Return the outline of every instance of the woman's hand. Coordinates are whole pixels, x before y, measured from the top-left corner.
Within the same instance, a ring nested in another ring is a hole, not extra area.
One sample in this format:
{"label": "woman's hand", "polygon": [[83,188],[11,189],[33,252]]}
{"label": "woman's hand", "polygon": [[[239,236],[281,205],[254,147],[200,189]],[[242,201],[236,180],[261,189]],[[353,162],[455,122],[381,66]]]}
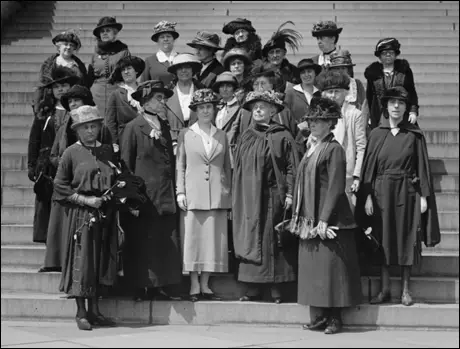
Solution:
{"label": "woman's hand", "polygon": [[324,240],[327,239],[332,239],[336,238],[337,235],[336,235],[335,231],[339,229],[338,227],[334,226],[328,226],[328,222],[320,221],[317,228],[318,235]]}
{"label": "woman's hand", "polygon": [[98,209],[101,207],[104,201],[105,200],[101,197],[98,197],[92,196],[90,197],[86,197],[85,200],[85,204],[88,206]]}
{"label": "woman's hand", "polygon": [[365,207],[365,211],[368,216],[372,216],[374,212],[373,209],[373,204],[372,200],[371,195],[368,195],[366,200]]}
{"label": "woman's hand", "polygon": [[185,194],[178,194],[177,197],[177,201],[178,205],[182,211],[187,211],[187,205],[186,198]]}
{"label": "woman's hand", "polygon": [[360,184],[360,180],[358,179],[354,179],[354,180],[350,188],[351,192],[357,193],[359,190]]}
{"label": "woman's hand", "polygon": [[285,202],[284,204],[284,208],[285,210],[289,210],[292,206],[293,201],[292,198],[293,197],[286,196]]}
{"label": "woman's hand", "polygon": [[411,124],[415,124],[417,121],[417,114],[415,112],[411,112],[410,111],[408,120]]}
{"label": "woman's hand", "polygon": [[422,214],[426,212],[428,207],[427,201],[426,197],[421,197],[421,212]]}

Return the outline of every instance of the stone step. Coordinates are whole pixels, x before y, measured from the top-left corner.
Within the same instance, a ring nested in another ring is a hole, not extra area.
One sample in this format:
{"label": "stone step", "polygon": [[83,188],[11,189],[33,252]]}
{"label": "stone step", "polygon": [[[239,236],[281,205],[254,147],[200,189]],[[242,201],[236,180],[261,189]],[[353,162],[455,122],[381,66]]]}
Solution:
{"label": "stone step", "polygon": [[[100,301],[101,311],[107,316],[113,318],[118,322],[134,322],[145,325],[149,324],[162,325],[170,324],[185,325],[206,325],[231,323],[266,324],[274,324],[281,325],[294,324],[299,325],[310,322],[310,311],[308,307],[287,303],[281,304],[250,302],[246,303],[240,302],[165,302],[161,301],[143,302],[136,302],[124,299],[104,299]],[[393,304],[381,306],[364,304],[351,309],[345,309],[343,313],[343,320],[346,326],[415,328],[444,329],[459,329],[459,304],[416,304],[411,307],[406,307],[400,304]],[[70,320],[75,317],[75,302],[64,298],[60,295],[7,292],[2,291],[1,300],[2,319],[49,319]]]}
{"label": "stone step", "polygon": [[[36,269],[2,267],[1,271],[2,281],[2,290],[13,290],[20,293],[27,292],[49,294],[57,294],[59,290],[59,285],[61,277],[61,273],[38,273]],[[455,278],[427,277],[415,277],[411,279],[411,284],[414,299],[418,302],[439,303],[450,304],[459,303],[459,280]],[[211,286],[213,290],[225,300],[238,300],[244,293],[244,287],[236,280],[234,275],[230,274],[216,274],[212,276]],[[362,282],[363,300],[367,300],[370,292],[372,296],[380,287],[380,283],[379,278],[373,277],[361,277]],[[399,278],[392,278],[392,294],[394,297],[394,301],[398,301],[398,297],[401,293]],[[296,283],[292,283],[284,294],[286,299],[295,301],[297,297]]]}
{"label": "stone step", "polygon": [[[422,252],[423,256],[421,264],[417,267],[413,266],[413,272],[414,276],[438,276],[459,277],[459,258],[458,251],[435,251],[432,249],[427,249]],[[38,269],[43,263],[45,255],[45,244],[38,244],[34,245],[1,245],[1,266],[35,268]],[[4,221],[3,214],[8,207],[2,206],[2,224],[7,223],[14,223]],[[32,222],[25,222],[25,216],[21,222],[14,222],[24,224]],[[368,268],[372,276],[374,272],[373,268]]]}

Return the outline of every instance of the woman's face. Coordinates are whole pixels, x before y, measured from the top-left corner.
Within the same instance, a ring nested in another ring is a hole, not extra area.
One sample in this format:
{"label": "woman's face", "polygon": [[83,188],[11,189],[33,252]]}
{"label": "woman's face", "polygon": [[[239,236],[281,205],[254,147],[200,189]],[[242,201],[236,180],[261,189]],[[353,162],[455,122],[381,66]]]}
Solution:
{"label": "woman's face", "polygon": [[244,74],[245,66],[243,60],[236,58],[231,61],[229,65],[230,71],[234,76],[240,76]]}
{"label": "woman's face", "polygon": [[319,36],[321,37],[317,37],[317,43],[320,50],[324,53],[328,53],[334,50],[336,46],[335,41],[335,37],[333,36]]}
{"label": "woman's face", "polygon": [[388,102],[387,108],[390,119],[391,118],[395,120],[401,119],[403,117],[407,107],[405,102],[401,100],[397,99],[390,99]]}
{"label": "woman's face", "polygon": [[316,73],[314,69],[310,68],[306,68],[308,69],[303,69],[300,73],[300,77],[303,85],[313,85],[316,77]]}
{"label": "woman's face", "polygon": [[331,127],[331,121],[322,119],[308,119],[308,124],[310,129],[311,135],[319,139],[321,139],[329,133],[330,133]]}
{"label": "woman's face", "polygon": [[193,70],[192,66],[187,64],[182,64],[184,65],[181,65],[177,68],[176,73],[179,81],[185,82],[187,81],[191,81],[193,77]]}
{"label": "woman's face", "polygon": [[65,58],[69,58],[73,56],[76,50],[76,46],[75,44],[71,42],[67,42],[61,41],[56,44],[57,48],[58,48],[58,52],[60,56]]}
{"label": "woman's face", "polygon": [[82,99],[81,98],[71,97],[73,98],[69,98],[68,102],[69,106],[69,109],[72,110],[77,109],[79,107],[84,105],[84,103]]}
{"label": "woman's face", "polygon": [[341,66],[343,67],[330,67],[331,70],[336,71],[337,71],[344,74],[349,75],[349,67]]}
{"label": "woman's face", "polygon": [[272,116],[276,114],[276,109],[272,104],[262,101],[257,101],[253,103],[252,112],[252,117],[254,121],[254,122],[267,124],[271,121]]}
{"label": "woman's face", "polygon": [[132,83],[136,81],[136,74],[137,76],[135,69],[131,66],[127,66],[123,68],[121,72],[122,77],[125,83]]}
{"label": "woman's face", "polygon": [[65,94],[70,88],[70,84],[66,82],[62,83],[56,83],[52,85],[52,89],[53,93],[55,99],[60,100],[60,99],[64,93]]}
{"label": "woman's face", "polygon": [[279,48],[273,48],[275,49],[271,49],[268,53],[268,61],[275,66],[280,66],[286,55],[286,50]]}
{"label": "woman's face", "polygon": [[322,92],[322,97],[331,99],[337,103],[341,106],[342,106],[349,91],[345,89],[335,88],[337,89],[329,89]]}
{"label": "woman's face", "polygon": [[271,91],[274,88],[269,78],[264,76],[262,76],[257,78],[256,78],[253,84],[253,90],[257,92]]}
{"label": "woman's face", "polygon": [[90,144],[95,143],[97,139],[100,131],[101,129],[101,122],[89,122],[78,126],[77,127],[76,131],[80,140],[85,144]]}
{"label": "woman's face", "polygon": [[174,44],[175,40],[172,34],[170,33],[163,33],[158,36],[158,38],[157,43],[160,50],[167,53],[171,52],[174,48]]}
{"label": "woman's face", "polygon": [[234,33],[234,37],[237,43],[241,43],[247,41],[249,36],[249,32],[247,30],[243,29],[239,29]]}
{"label": "woman's face", "polygon": [[385,50],[381,52],[380,57],[381,62],[386,65],[392,65],[396,59],[396,54],[394,50]]}
{"label": "woman's face", "polygon": [[215,51],[212,49],[208,47],[202,46],[196,46],[195,49],[195,54],[201,62],[208,62],[214,55]]}
{"label": "woman's face", "polygon": [[210,123],[214,120],[215,114],[215,105],[212,103],[205,103],[197,106],[197,109],[196,109],[198,120],[203,123]]}
{"label": "woman's face", "polygon": [[160,92],[156,92],[148,101],[144,103],[143,108],[147,111],[151,113],[159,115],[162,117],[164,117],[166,113],[166,109],[165,105],[167,101],[166,97],[165,97],[164,93]]}
{"label": "woman's face", "polygon": [[111,42],[115,40],[118,32],[116,28],[110,27],[105,27],[100,29],[100,37],[103,42]]}
{"label": "woman's face", "polygon": [[230,83],[222,83],[219,87],[219,93],[220,95],[223,99],[228,101],[229,100],[233,97],[234,93],[234,85],[233,85]]}

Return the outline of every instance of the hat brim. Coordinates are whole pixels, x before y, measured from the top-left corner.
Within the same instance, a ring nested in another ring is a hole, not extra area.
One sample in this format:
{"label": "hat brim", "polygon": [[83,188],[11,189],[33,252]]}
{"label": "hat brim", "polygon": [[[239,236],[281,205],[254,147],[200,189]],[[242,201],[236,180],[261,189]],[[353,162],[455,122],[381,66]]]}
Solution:
{"label": "hat brim", "polygon": [[189,109],[190,109],[195,112],[196,112],[198,104],[199,105],[211,103],[214,104],[218,104],[220,100],[221,99],[216,99],[214,100],[203,102],[194,103],[189,105]]}
{"label": "hat brim", "polygon": [[90,120],[86,120],[82,122],[72,123],[71,128],[73,130],[74,130],[80,126],[86,124],[86,123],[95,122],[100,122],[102,125],[102,123],[104,120],[103,116],[98,118],[95,118]]}
{"label": "hat brim", "polygon": [[222,50],[224,50],[225,49],[221,47],[214,44],[210,42],[206,42],[202,41],[204,42],[195,42],[187,43],[188,46],[194,48],[204,47],[213,49],[217,51]]}
{"label": "hat brim", "polygon": [[277,110],[277,113],[279,113],[284,110],[284,105],[283,105],[276,103],[270,102],[264,99],[260,98],[256,98],[246,102],[242,105],[243,110],[244,109],[250,111],[252,111],[252,107],[254,103],[258,101],[262,101],[273,105],[276,106]]}
{"label": "hat brim", "polygon": [[124,26],[120,23],[115,23],[111,24],[104,24],[96,27],[93,31],[93,35],[99,38],[101,38],[100,37],[99,33],[101,29],[107,27],[111,27],[115,28],[119,31],[121,31],[123,27]]}
{"label": "hat brim", "polygon": [[58,43],[56,42],[61,42],[61,41],[74,43],[76,46],[76,48],[77,50],[81,48],[81,42],[77,42],[76,40],[72,40],[64,39],[62,33],[58,34],[52,39],[52,43],[55,45]]}
{"label": "hat brim", "polygon": [[[144,70],[146,65],[144,60],[138,59],[140,60],[134,60],[132,66],[136,72],[136,79],[140,77],[142,74]],[[121,71],[118,67],[114,70],[112,80],[111,78],[112,83],[122,82],[124,81],[122,77]]]}
{"label": "hat brim", "polygon": [[401,51],[398,49],[394,50],[396,49],[388,48],[384,48],[386,49],[377,50],[379,51],[374,51],[374,55],[378,58],[380,58],[383,51],[388,50],[393,50],[395,51],[395,55],[397,56],[401,54]]}
{"label": "hat brim", "polygon": [[224,66],[225,70],[229,71],[229,67],[230,61],[236,58],[236,59],[240,59],[244,61],[245,65],[246,66],[250,66],[252,65],[252,61],[248,56],[237,54],[226,57],[223,58],[222,65]]}
{"label": "hat brim", "polygon": [[212,85],[212,89],[215,93],[219,93],[219,89],[222,84],[229,84],[233,85],[235,90],[237,89],[239,85],[238,82],[231,80],[226,80],[224,81],[217,81]]}
{"label": "hat brim", "polygon": [[94,100],[86,100],[88,99],[83,96],[73,95],[65,95],[61,97],[61,103],[62,105],[66,111],[70,112],[69,101],[71,99],[76,99],[78,98],[84,101],[84,105],[95,106]]}
{"label": "hat brim", "polygon": [[399,96],[384,96],[381,98],[381,102],[383,106],[385,104],[391,99],[395,99],[403,101],[407,104],[409,103],[409,102],[408,98]]}
{"label": "hat brim", "polygon": [[80,77],[76,76],[67,76],[59,79],[55,80],[54,80],[46,84],[44,84],[40,87],[45,87],[43,88],[50,87],[56,83],[63,83],[67,82],[72,86],[76,84],[80,81]]}
{"label": "hat brim", "polygon": [[192,67],[193,75],[194,75],[200,71],[202,66],[202,64],[197,62],[182,62],[180,63],[174,64],[167,68],[167,71],[172,74],[176,75],[177,70],[180,66],[185,65],[189,65]]}
{"label": "hat brim", "polygon": [[151,36],[151,40],[155,42],[158,42],[158,39],[159,35],[166,33],[170,33],[173,37],[175,41],[179,36],[180,36],[178,32],[170,30],[166,30],[164,31],[163,31],[155,33]]}
{"label": "hat brim", "polygon": [[304,70],[308,69],[312,69],[314,70],[316,75],[318,75],[322,72],[322,68],[320,65],[316,64],[306,64],[304,65],[300,65],[297,67],[299,72],[299,74]]}
{"label": "hat brim", "polygon": [[336,30],[328,29],[329,30],[312,31],[312,36],[315,37],[330,36],[334,36],[338,35],[342,32],[343,28],[337,28]]}
{"label": "hat brim", "polygon": [[222,32],[225,34],[230,35],[234,35],[234,34],[237,30],[242,29],[246,30],[249,32],[256,32],[255,28],[251,25],[242,23],[234,22],[230,22],[223,27]]}
{"label": "hat brim", "polygon": [[[172,97],[174,93],[172,90],[165,88],[152,88],[151,91],[151,95],[152,97],[154,93],[160,92],[164,93],[165,97],[169,99],[170,98]],[[136,91],[131,95],[133,99],[140,102],[144,99],[142,96],[142,90],[138,90],[140,91]],[[149,99],[152,98],[151,96]]]}
{"label": "hat brim", "polygon": [[351,67],[356,66],[356,64],[350,63],[351,64],[346,64],[342,63],[344,64],[330,65],[329,64],[329,68],[342,67]]}

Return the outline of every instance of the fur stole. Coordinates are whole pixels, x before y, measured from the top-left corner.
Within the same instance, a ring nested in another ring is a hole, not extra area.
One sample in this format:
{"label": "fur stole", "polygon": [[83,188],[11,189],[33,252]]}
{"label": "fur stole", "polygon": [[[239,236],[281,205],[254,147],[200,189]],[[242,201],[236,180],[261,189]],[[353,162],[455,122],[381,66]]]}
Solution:
{"label": "fur stole", "polygon": [[[379,62],[374,62],[366,68],[364,75],[367,80],[374,81],[384,77],[383,68],[383,64]],[[410,66],[408,61],[404,59],[396,59],[394,63],[394,68],[395,72],[398,72],[404,74],[410,69]]]}
{"label": "fur stole", "polygon": [[97,43],[95,49],[96,54],[101,55],[110,55],[118,53],[124,50],[128,50],[128,46],[122,42],[118,40],[117,40],[113,42],[104,42],[100,40],[97,40]]}

